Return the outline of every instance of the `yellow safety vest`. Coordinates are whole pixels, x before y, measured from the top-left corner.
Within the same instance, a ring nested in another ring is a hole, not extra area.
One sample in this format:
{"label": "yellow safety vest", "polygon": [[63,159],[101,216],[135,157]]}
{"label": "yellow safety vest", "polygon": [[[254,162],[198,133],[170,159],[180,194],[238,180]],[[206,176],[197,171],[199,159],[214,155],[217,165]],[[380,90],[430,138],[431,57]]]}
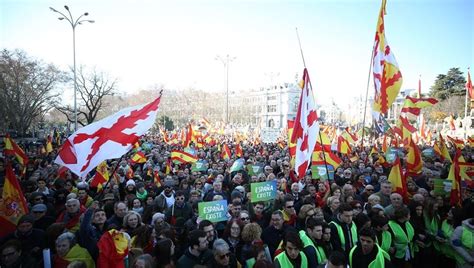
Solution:
{"label": "yellow safety vest", "polygon": [[382,233],[381,242],[378,241],[378,238],[376,238],[376,241],[377,243],[384,251],[389,252],[389,250],[391,247],[392,241],[392,237],[391,233],[387,231],[383,231]]}
{"label": "yellow safety vest", "polygon": [[318,264],[323,264],[326,260],[327,259],[325,254],[324,249],[319,246],[314,245],[314,243],[312,239],[307,235],[305,231],[301,230],[299,233],[301,239],[304,245],[304,249],[305,248],[308,246],[312,246],[315,250],[318,262]]}
{"label": "yellow safety vest", "polygon": [[[274,258],[274,260],[279,262],[281,268],[291,268],[295,267],[293,265],[287,256],[286,252],[282,252]],[[301,268],[307,268],[308,266],[306,256],[303,254],[305,253],[300,252],[299,254],[301,258]]]}
{"label": "yellow safety vest", "polygon": [[415,258],[414,257],[414,247],[413,245],[414,229],[410,222],[405,222],[405,225],[407,232],[406,234],[397,221],[390,220],[388,223],[394,234],[394,237],[392,237],[396,251],[394,256],[398,259],[402,259],[405,257],[407,248],[410,250],[411,259]]}
{"label": "yellow safety vest", "polygon": [[[374,260],[369,264],[368,268],[381,268],[385,267],[385,259],[386,259],[390,261],[390,257],[388,253],[383,250],[378,244],[375,244],[375,245],[378,250],[378,251]],[[351,268],[352,266],[352,257],[353,253],[357,247],[357,245],[351,249],[349,256],[349,262]]]}
{"label": "yellow safety vest", "polygon": [[[336,226],[339,238],[340,238],[341,244],[342,249],[345,250],[345,238],[343,230],[341,226],[337,223],[333,221],[332,221],[328,224],[333,224]],[[351,223],[351,227],[350,230],[353,244],[355,245],[357,243],[358,239],[357,229],[354,223]]]}

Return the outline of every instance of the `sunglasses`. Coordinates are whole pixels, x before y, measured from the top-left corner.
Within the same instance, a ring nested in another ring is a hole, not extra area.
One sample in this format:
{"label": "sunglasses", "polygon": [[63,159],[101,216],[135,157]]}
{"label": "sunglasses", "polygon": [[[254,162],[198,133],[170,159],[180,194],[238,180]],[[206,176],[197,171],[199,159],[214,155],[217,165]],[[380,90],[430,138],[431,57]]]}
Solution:
{"label": "sunglasses", "polygon": [[374,189],[366,189],[366,191],[374,191]]}
{"label": "sunglasses", "polygon": [[176,200],[181,200],[181,201],[185,199],[184,197],[177,197]]}
{"label": "sunglasses", "polygon": [[34,214],[38,214],[45,213],[43,211],[33,211]]}
{"label": "sunglasses", "polygon": [[286,206],[286,208],[291,209],[289,208],[294,208],[294,206]]}
{"label": "sunglasses", "polygon": [[43,198],[35,198],[34,201],[39,201],[43,200]]}
{"label": "sunglasses", "polygon": [[246,221],[251,219],[248,217],[243,217],[242,216],[241,221]]}
{"label": "sunglasses", "polygon": [[219,255],[219,258],[222,259],[229,258],[230,257],[230,253],[227,253],[223,255]]}

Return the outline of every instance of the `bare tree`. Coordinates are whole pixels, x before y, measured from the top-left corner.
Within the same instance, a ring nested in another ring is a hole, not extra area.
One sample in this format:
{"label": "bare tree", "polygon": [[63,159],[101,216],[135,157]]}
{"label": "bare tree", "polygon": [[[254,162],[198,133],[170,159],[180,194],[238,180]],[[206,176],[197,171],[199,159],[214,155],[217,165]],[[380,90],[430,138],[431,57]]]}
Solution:
{"label": "bare tree", "polygon": [[[100,112],[102,110],[107,106],[107,102],[105,100],[107,96],[113,96],[117,93],[116,86],[116,80],[110,80],[103,72],[98,72],[94,69],[88,74],[83,67],[80,67],[77,72],[78,110],[77,108],[78,118],[78,123],[83,126],[87,125],[93,122],[97,119]],[[64,114],[69,122],[74,122],[74,109],[71,105],[67,105],[57,102],[55,108]]]}
{"label": "bare tree", "polygon": [[19,134],[26,134],[32,123],[36,120],[43,117],[46,112],[52,107],[51,103],[59,94],[55,89],[58,84],[64,81],[64,74],[51,64],[46,64],[38,60],[34,59],[28,57],[25,52],[18,50],[10,51],[5,49],[1,52],[0,59],[0,118],[2,118],[0,125],[3,129],[19,131]]}

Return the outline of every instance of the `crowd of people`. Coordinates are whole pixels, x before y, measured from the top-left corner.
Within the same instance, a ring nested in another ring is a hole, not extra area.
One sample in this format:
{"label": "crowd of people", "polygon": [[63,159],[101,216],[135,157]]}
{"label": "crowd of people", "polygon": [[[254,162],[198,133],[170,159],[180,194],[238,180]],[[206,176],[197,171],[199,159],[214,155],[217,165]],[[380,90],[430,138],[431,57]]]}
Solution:
{"label": "crowd of people", "polygon": [[[474,190],[463,183],[461,205],[451,206],[448,195],[439,194],[434,188],[434,179],[447,179],[450,163],[435,156],[423,158],[424,164],[422,175],[407,178],[407,197],[395,192],[388,178],[390,167],[379,162],[381,152],[372,152],[373,145],[354,146],[351,155],[340,155],[343,162],[329,179],[314,179],[309,169],[305,178],[298,180],[291,169],[291,161],[287,147],[276,144],[256,144],[246,140],[241,143],[245,165],[243,169],[230,171],[235,158],[235,141],[221,137],[219,141],[228,144],[232,152],[230,160],[224,160],[217,144],[194,149],[198,158],[206,161],[208,165],[205,171],[194,171],[191,163],[169,163],[170,152],[180,146],[166,144],[159,134],[142,137],[141,143],[150,145],[144,150],[147,158],[146,163],[136,164],[131,161],[132,153],[126,155],[119,161],[109,160],[110,180],[95,189],[89,184],[94,172],[85,181],[53,163],[57,149],[48,154],[31,155],[24,175],[16,162],[14,168],[29,206],[29,214],[20,217],[15,231],[0,239],[1,267],[41,267],[46,263],[55,268],[72,267],[165,267],[169,268],[214,267],[356,267],[474,267]],[[226,200],[228,205],[227,221],[213,222],[199,217],[198,202]],[[268,201],[251,202],[250,183],[275,180],[277,187],[276,199]],[[462,152],[467,162],[474,162],[474,151],[467,145]],[[0,164],[0,182],[4,181],[6,162],[15,159],[4,159]],[[262,166],[262,173],[248,172],[247,166]]]}

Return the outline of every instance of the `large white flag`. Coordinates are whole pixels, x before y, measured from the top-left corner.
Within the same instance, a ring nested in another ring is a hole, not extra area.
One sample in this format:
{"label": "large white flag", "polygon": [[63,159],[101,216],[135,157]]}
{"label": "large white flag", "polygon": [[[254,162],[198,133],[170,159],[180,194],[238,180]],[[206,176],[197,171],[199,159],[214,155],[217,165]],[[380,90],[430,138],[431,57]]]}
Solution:
{"label": "large white flag", "polygon": [[123,109],[115,114],[86,126],[78,130],[74,133],[66,140],[57,157],[55,163],[59,164],[66,167],[80,177],[85,177],[87,173],[96,167],[103,161],[108,159],[119,158],[130,150],[133,144],[152,127],[155,122],[157,112],[160,101],[159,97],[153,101],[147,104]]}
{"label": "large white flag", "polygon": [[319,124],[317,121],[318,118],[313,94],[307,69],[305,67],[303,75],[303,79],[300,85],[302,89],[296,117],[294,123],[294,127],[291,139],[291,142],[296,144],[295,164],[294,168],[298,178],[303,178],[309,165],[311,162],[311,157],[316,144],[317,138],[319,131]]}

